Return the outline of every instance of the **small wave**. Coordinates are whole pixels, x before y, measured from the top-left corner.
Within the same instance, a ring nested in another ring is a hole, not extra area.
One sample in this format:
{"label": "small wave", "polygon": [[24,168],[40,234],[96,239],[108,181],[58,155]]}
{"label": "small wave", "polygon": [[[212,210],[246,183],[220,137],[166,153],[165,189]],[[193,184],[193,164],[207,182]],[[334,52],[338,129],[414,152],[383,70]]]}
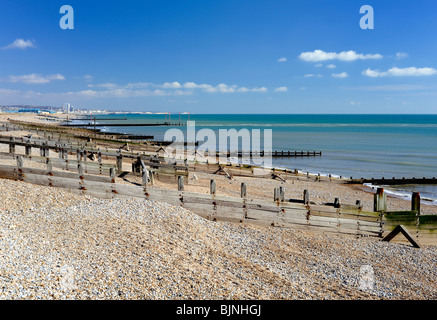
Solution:
{"label": "small wave", "polygon": [[[411,195],[414,190],[399,190],[391,189],[390,186],[384,185],[376,185],[369,183],[362,184],[376,190],[378,188],[384,188],[384,191],[389,195],[391,195],[397,198],[403,199],[406,200],[411,200]],[[436,198],[429,197],[429,196],[421,198],[421,202],[432,205],[437,205],[437,196],[436,194]]]}
{"label": "small wave", "polygon": [[217,123],[210,123],[206,122],[196,121],[196,126],[209,127],[315,127],[324,127],[328,128],[333,127],[377,127],[384,128],[382,127],[393,128],[399,127],[406,128],[404,127],[417,128],[437,128],[437,124],[395,124],[375,123],[371,124],[357,123],[264,123],[260,122],[240,123],[242,122],[236,123],[229,122]]}

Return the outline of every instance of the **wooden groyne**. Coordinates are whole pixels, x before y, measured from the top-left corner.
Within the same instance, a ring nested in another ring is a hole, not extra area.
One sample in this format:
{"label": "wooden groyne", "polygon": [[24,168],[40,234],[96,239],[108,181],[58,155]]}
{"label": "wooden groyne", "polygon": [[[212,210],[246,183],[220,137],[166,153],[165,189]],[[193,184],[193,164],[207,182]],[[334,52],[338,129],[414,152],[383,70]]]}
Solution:
{"label": "wooden groyne", "polygon": [[[332,203],[317,204],[311,200],[311,190],[302,190],[300,199],[288,198],[285,184],[273,190],[271,199],[251,198],[251,191],[245,183],[241,183],[241,193],[232,197],[220,195],[215,180],[211,179],[209,194],[202,194],[184,191],[184,184],[189,182],[189,175],[195,172],[206,172],[216,174],[225,174],[230,180],[234,176],[263,177],[284,180],[294,174],[294,180],[298,174],[297,170],[282,170],[243,165],[213,164],[190,162],[183,159],[174,164],[167,163],[162,155],[163,150],[152,150],[137,152],[125,150],[118,144],[119,148],[111,149],[92,146],[75,144],[71,142],[43,139],[5,137],[0,139],[0,144],[8,145],[7,152],[0,153],[0,157],[14,160],[17,165],[0,165],[0,178],[16,180],[45,186],[65,188],[77,193],[87,194],[103,198],[134,197],[164,202],[183,207],[207,219],[215,221],[226,221],[272,227],[290,228],[352,235],[357,237],[369,236],[383,239],[392,232],[399,230],[410,235],[417,245],[437,244],[437,215],[422,215],[420,211],[420,196],[417,192],[412,195],[411,206],[404,211],[391,211],[387,208],[386,195],[383,189],[378,189],[374,196],[374,211],[364,211],[359,199],[353,204],[345,203],[339,198],[335,198]],[[163,190],[155,187],[155,180],[170,181],[177,184],[177,190]],[[140,183],[125,184],[117,183],[117,179],[124,179],[128,175],[134,175]],[[30,168],[25,166],[31,162],[39,162],[45,168]],[[316,181],[324,181],[329,184],[332,178],[316,176]],[[299,176],[298,179],[310,179],[309,174]],[[39,154],[34,156],[33,148],[39,149]]]}
{"label": "wooden groyne", "polygon": [[385,179],[384,177],[377,179],[373,178],[367,179],[362,178],[360,179],[351,179],[350,178],[349,183],[357,183],[362,184],[364,183],[376,185],[400,185],[421,184],[437,184],[437,180],[436,177],[428,178],[424,177],[420,178],[396,178],[394,177],[390,179]]}
{"label": "wooden groyne", "polygon": [[75,124],[67,123],[63,124],[63,126],[68,127],[80,127],[84,128],[97,127],[110,127],[108,126],[115,127],[137,127],[158,126],[186,126],[186,124],[184,123],[176,123],[165,122],[161,123],[97,123],[79,124]]}
{"label": "wooden groyne", "polygon": [[411,210],[392,212],[387,209],[386,196],[383,189],[378,189],[374,196],[374,211],[363,211],[359,201],[354,205],[342,203],[338,197],[330,204],[316,204],[311,201],[310,190],[303,190],[302,199],[295,199],[287,198],[285,187],[275,188],[272,193],[273,197],[269,200],[255,199],[250,198],[250,191],[245,183],[241,183],[241,191],[239,197],[222,196],[218,194],[215,179],[211,180],[209,194],[202,194],[184,191],[185,176],[178,176],[177,181],[178,190],[164,190],[153,187],[154,176],[144,162],[140,161],[142,184],[138,185],[120,184],[115,181],[114,169],[110,169],[106,176],[85,173],[83,164],[79,163],[76,170],[71,172],[53,171],[53,159],[46,158],[46,169],[25,168],[22,156],[16,156],[16,166],[0,165],[0,178],[15,180],[51,187],[65,188],[74,192],[104,198],[133,197],[164,202],[183,207],[209,220],[258,225],[266,227],[275,227],[301,229],[305,230],[353,235],[357,237],[368,236],[391,240],[387,237],[400,226],[407,231],[416,246],[437,243],[437,215],[420,215],[420,195],[416,193],[412,195]]}

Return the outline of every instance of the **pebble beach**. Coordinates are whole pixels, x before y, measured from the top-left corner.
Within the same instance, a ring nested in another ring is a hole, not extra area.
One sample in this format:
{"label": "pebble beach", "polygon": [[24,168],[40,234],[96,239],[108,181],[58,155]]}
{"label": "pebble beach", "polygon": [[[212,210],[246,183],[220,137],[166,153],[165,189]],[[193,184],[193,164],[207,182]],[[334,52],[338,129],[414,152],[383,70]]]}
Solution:
{"label": "pebble beach", "polygon": [[[174,299],[437,299],[437,248],[433,246],[418,249],[402,244],[382,242],[378,239],[366,238],[359,239],[300,230],[258,227],[206,220],[180,207],[138,199],[100,199],[53,188],[32,185],[19,181],[0,180],[0,299],[147,299],[159,300]],[[362,287],[363,275],[363,270],[371,270],[371,281]]]}

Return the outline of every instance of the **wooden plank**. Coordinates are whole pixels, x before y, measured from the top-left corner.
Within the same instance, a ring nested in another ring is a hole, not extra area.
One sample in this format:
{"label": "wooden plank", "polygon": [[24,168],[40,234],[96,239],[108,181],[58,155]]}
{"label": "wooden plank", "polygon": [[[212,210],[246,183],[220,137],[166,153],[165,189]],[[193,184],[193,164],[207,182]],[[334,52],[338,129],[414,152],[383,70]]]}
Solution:
{"label": "wooden plank", "polygon": [[180,192],[172,190],[162,190],[155,188],[148,188],[147,191],[148,196],[146,197],[150,200],[154,201],[165,202],[175,206],[180,206],[181,204],[182,195]]}
{"label": "wooden plank", "polygon": [[356,215],[364,217],[374,217],[378,218],[382,215],[381,214],[380,212],[374,212],[358,210],[352,210],[341,207],[340,206],[339,211],[342,214]]}
{"label": "wooden plank", "polygon": [[232,222],[242,222],[245,218],[245,212],[243,208],[228,207],[226,206],[217,205],[215,212],[215,216],[217,220],[222,220]]}
{"label": "wooden plank", "polygon": [[414,247],[419,248],[420,248],[420,245],[408,230],[408,229],[403,226],[403,225],[399,225],[393,229],[389,234],[382,239],[382,241],[386,241],[388,242],[394,238],[398,233],[402,233],[404,236]]}
{"label": "wooden plank", "polygon": [[247,208],[247,220],[254,221],[261,221],[266,225],[270,225],[274,226],[274,225],[279,223],[280,219],[277,215],[278,211],[274,212],[275,211],[267,211],[263,209],[255,209]]}
{"label": "wooden plank", "polygon": [[313,212],[318,212],[330,214],[334,214],[337,215],[338,213],[338,209],[331,206],[330,206],[311,205],[310,206],[310,211]]}
{"label": "wooden plank", "polygon": [[185,201],[182,205],[182,207],[193,212],[206,219],[211,220],[213,219],[213,206],[210,204],[206,204],[200,203],[202,204],[189,203],[185,203]]}
{"label": "wooden plank", "polygon": [[17,180],[18,178],[18,172],[15,166],[0,166],[0,178],[4,179]]}
{"label": "wooden plank", "polygon": [[86,180],[106,183],[110,183],[111,181],[109,177],[96,176],[90,175],[83,175],[81,176],[77,173],[71,172],[55,171],[51,171],[49,175],[49,172],[49,171],[41,169],[33,168],[23,168],[22,170],[24,174],[47,175],[63,178],[74,179],[79,181],[80,177],[81,177]]}
{"label": "wooden plank", "polygon": [[435,227],[436,229],[437,227],[437,215],[422,215],[418,216],[418,217],[420,225],[430,225]]}
{"label": "wooden plank", "polygon": [[282,209],[276,204],[277,203],[256,199],[257,200],[251,199],[247,199],[246,206],[248,210],[254,211],[259,210],[257,211],[276,212],[280,212],[278,211]]}
{"label": "wooden plank", "polygon": [[316,217],[316,216],[323,217],[338,218],[339,216],[339,214],[335,212],[329,212],[313,210],[310,210],[310,215]]}
{"label": "wooden plank", "polygon": [[437,245],[437,230],[419,230],[417,234],[417,237],[421,245]]}
{"label": "wooden plank", "polygon": [[308,220],[305,218],[297,216],[292,217],[290,216],[280,216],[278,220],[281,225],[284,226],[292,227],[294,225],[308,225]]}

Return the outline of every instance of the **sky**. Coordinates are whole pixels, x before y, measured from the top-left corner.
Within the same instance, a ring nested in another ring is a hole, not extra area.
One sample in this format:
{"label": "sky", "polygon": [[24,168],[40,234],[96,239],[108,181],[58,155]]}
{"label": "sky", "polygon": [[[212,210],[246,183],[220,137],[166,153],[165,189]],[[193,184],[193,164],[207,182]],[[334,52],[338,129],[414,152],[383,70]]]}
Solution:
{"label": "sky", "polygon": [[[274,0],[132,1],[63,1],[1,0],[0,5],[0,105],[47,105],[60,107],[64,102],[80,108],[118,111],[216,113],[359,113],[412,113],[437,114],[437,2],[433,0],[378,0]],[[371,24],[370,11],[359,12],[364,5],[373,8],[373,28],[362,28]],[[63,5],[69,5],[73,10],[59,12]]]}

